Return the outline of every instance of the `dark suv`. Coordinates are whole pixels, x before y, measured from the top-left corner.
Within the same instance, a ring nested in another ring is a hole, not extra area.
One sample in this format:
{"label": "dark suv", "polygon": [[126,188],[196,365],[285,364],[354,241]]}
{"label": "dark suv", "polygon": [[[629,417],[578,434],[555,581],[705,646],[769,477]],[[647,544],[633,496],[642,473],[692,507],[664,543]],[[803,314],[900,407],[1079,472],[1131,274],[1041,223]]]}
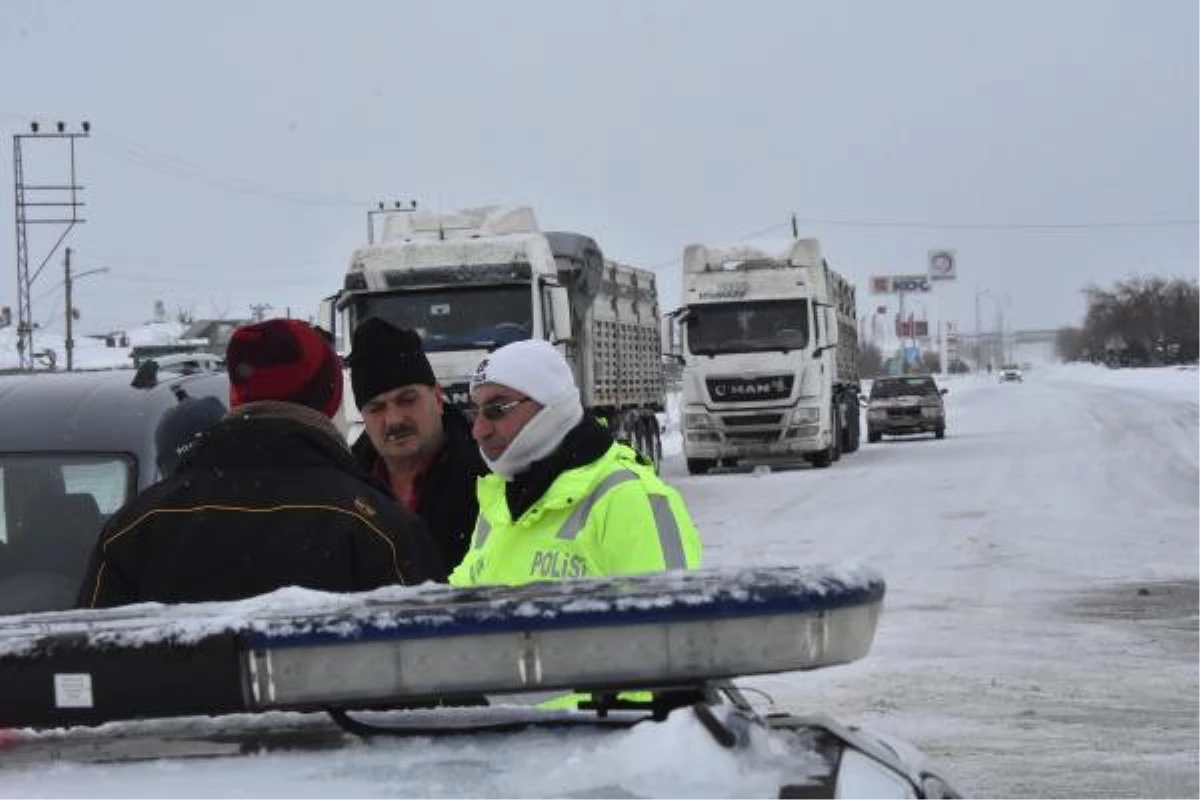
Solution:
{"label": "dark suv", "polygon": [[228,376],[222,371],[184,375],[167,368],[122,371],[16,374],[0,377],[0,468],[0,615],[72,608],[91,551],[107,517],[143,489],[159,480],[154,435],[160,417],[183,396],[213,396],[228,404]]}
{"label": "dark suv", "polygon": [[949,389],[939,389],[932,377],[926,374],[877,378],[873,383],[867,408],[867,434],[869,443],[879,442],[883,435],[901,435],[931,432],[939,439],[944,438],[946,425],[943,397]]}

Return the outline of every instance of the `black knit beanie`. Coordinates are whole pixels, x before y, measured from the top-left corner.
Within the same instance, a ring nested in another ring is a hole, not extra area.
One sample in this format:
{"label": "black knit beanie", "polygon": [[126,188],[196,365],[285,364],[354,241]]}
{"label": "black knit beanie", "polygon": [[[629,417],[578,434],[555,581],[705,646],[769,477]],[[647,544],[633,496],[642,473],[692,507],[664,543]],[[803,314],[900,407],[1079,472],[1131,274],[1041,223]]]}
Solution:
{"label": "black knit beanie", "polygon": [[156,458],[160,473],[165,477],[173,473],[183,458],[194,446],[203,434],[222,420],[227,412],[224,405],[217,397],[207,396],[195,398],[184,395],[179,398],[179,402],[164,413],[155,429]]}
{"label": "black knit beanie", "polygon": [[373,398],[382,393],[403,386],[417,384],[432,386],[436,384],[434,372],[422,348],[420,336],[413,330],[397,327],[378,317],[371,317],[357,326],[352,335],[351,352],[347,359],[356,406],[360,409]]}

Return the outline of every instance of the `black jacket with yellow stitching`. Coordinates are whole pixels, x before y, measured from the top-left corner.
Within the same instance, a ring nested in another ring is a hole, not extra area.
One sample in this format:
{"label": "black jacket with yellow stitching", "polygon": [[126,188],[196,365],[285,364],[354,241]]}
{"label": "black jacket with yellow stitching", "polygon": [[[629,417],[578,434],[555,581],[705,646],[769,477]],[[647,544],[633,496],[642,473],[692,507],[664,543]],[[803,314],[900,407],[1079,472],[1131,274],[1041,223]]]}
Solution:
{"label": "black jacket with yellow stitching", "polygon": [[383,585],[443,580],[447,569],[423,522],[393,501],[360,467],[328,420],[305,419],[303,413],[240,414],[242,408],[205,433],[172,476],[154,485],[114,514],[102,531],[80,590],[79,606],[104,607],[145,601],[184,602],[240,599],[292,585],[333,592],[366,591]]}

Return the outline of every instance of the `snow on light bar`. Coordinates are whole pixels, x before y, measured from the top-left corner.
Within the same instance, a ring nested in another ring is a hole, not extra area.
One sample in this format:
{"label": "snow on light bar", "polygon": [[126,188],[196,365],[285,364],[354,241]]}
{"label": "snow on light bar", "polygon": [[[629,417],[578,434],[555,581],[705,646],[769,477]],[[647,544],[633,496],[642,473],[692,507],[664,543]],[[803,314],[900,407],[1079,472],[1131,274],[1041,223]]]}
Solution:
{"label": "snow on light bar", "polygon": [[672,687],[737,676],[819,668],[861,658],[870,648],[884,592],[883,580],[867,567],[811,567],[700,571],[475,589],[441,587],[388,588],[357,595],[333,595],[292,588],[244,601],[173,606],[150,604],[105,610],[44,613],[0,618],[0,726],[62,726],[137,718],[335,707],[382,707],[503,692]]}

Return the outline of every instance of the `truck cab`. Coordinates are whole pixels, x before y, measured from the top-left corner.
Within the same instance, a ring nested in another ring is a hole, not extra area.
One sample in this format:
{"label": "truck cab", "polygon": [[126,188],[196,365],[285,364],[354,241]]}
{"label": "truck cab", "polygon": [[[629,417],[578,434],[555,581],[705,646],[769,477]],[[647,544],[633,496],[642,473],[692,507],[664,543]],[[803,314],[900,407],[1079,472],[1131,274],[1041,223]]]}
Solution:
{"label": "truck cab", "polygon": [[[469,377],[480,361],[496,348],[518,340],[537,338],[555,343],[572,368],[584,407],[610,424],[616,434],[652,457],[661,452],[655,415],[665,404],[658,330],[658,305],[653,273],[607,260],[595,240],[577,232],[542,232],[531,209],[490,206],[446,214],[415,212],[390,215],[379,243],[359,248],[352,256],[341,291],[327,302],[321,322],[335,332],[340,352],[348,351],[352,329],[372,315],[417,332],[448,402],[459,406],[467,404]],[[345,403],[337,421],[351,440],[361,428],[361,416],[351,403]]]}
{"label": "truck cab", "polygon": [[853,336],[846,342],[843,316],[850,313],[850,332],[857,330],[853,322],[853,289],[827,267],[816,239],[796,240],[782,256],[749,247],[718,250],[699,245],[689,245],[684,254],[684,306],[674,315],[669,341],[683,361],[681,411],[684,453],[689,471],[694,474],[743,460],[763,461],[803,459],[823,468],[857,445],[857,381],[852,353],[846,363],[845,347],[854,348]]}

